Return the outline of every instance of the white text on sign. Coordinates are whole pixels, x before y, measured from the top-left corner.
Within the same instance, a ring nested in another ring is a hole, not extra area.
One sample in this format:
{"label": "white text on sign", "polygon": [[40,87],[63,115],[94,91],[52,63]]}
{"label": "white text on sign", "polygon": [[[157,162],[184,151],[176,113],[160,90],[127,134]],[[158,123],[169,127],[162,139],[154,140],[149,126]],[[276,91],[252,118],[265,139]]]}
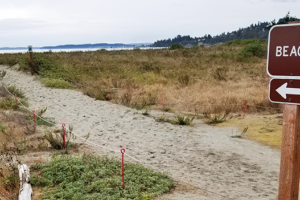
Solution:
{"label": "white text on sign", "polygon": [[291,46],[276,46],[276,57],[282,57],[280,56],[287,57],[296,56],[300,56],[300,45],[298,48],[295,46],[289,47]]}

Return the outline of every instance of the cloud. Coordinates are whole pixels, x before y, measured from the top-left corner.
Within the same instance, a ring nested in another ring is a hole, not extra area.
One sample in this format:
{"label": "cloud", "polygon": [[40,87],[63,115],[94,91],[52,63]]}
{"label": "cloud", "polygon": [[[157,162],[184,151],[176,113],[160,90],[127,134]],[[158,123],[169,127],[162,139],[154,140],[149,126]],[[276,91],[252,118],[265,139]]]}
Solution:
{"label": "cloud", "polygon": [[299,0],[271,0],[271,1],[284,3],[297,2],[299,2]]}
{"label": "cloud", "polygon": [[20,18],[6,18],[8,19],[4,19],[0,20],[0,28],[1,26],[0,32],[6,32],[22,30],[29,30],[46,27],[48,23],[44,21],[32,19]]}

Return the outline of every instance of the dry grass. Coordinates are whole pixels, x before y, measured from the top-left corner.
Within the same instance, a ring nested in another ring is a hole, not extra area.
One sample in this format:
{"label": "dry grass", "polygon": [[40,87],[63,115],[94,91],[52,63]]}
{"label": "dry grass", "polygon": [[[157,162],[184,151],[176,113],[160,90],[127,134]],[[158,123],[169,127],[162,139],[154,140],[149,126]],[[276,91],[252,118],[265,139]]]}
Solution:
{"label": "dry grass", "polygon": [[[216,125],[219,126],[233,126],[238,127],[241,132],[245,127],[249,127],[246,133],[242,136],[243,138],[253,140],[276,149],[280,149],[281,147],[282,135],[282,114],[267,114],[263,115],[251,114],[250,115],[246,113],[245,119],[242,118],[242,116],[238,118],[233,118],[221,124]],[[233,133],[233,135],[239,135],[239,133]]]}
{"label": "dry grass", "polygon": [[[110,100],[109,91],[113,88],[115,92],[113,95],[113,102],[135,107],[149,100],[148,94],[153,94],[152,102],[146,102],[152,105],[156,104],[153,109],[157,108],[161,109],[161,102],[159,97],[162,93],[164,101],[166,107],[170,107],[177,111],[194,111],[195,109],[199,112],[218,112],[219,109],[229,109],[233,111],[239,111],[244,102],[252,105],[278,107],[278,105],[270,103],[268,99],[268,86],[269,78],[266,72],[266,56],[255,56],[243,53],[247,43],[260,43],[265,50],[268,44],[260,41],[251,40],[240,45],[235,44],[214,46],[210,47],[196,47],[171,51],[167,49],[157,50],[123,51],[106,51],[84,52],[54,53],[42,53],[34,55],[35,65],[42,77],[48,80],[64,80],[81,90],[86,94],[100,100]],[[19,55],[19,62],[22,70],[28,70],[28,55]],[[252,111],[259,111],[255,107]]]}

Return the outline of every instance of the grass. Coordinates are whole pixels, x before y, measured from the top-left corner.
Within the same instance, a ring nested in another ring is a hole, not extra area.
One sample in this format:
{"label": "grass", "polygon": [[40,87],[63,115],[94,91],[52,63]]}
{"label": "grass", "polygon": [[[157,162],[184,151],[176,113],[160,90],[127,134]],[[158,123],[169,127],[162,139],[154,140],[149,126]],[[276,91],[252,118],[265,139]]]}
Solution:
{"label": "grass", "polygon": [[195,119],[195,115],[191,117],[189,116],[188,116],[179,115],[175,116],[173,121],[172,122],[173,124],[184,125],[190,125],[191,122]]}
{"label": "grass", "polygon": [[42,199],[46,200],[63,199],[104,199],[116,200],[137,199],[146,200],[161,194],[167,192],[174,187],[174,182],[167,176],[153,171],[136,164],[125,163],[125,187],[122,189],[121,182],[121,163],[122,162],[106,158],[100,158],[88,155],[80,157],[62,156],[53,158],[50,162],[45,164],[37,163],[31,167],[32,171],[31,183],[35,186],[40,186],[44,188],[44,192]]}
{"label": "grass", "polygon": [[[239,128],[239,129],[242,134],[237,134],[233,133],[233,136],[240,135],[242,138],[252,140],[271,147],[277,149],[281,149],[282,131],[282,114],[266,114],[262,115],[254,114],[246,114],[245,119],[239,118],[233,118],[226,121],[220,124],[217,124],[217,126],[224,127],[230,127],[234,126]],[[244,129],[245,131],[245,127],[248,127],[246,133],[242,133]]]}
{"label": "grass", "polygon": [[55,88],[66,89],[70,89],[75,87],[70,83],[64,80],[58,79],[43,78],[42,80],[41,80],[43,84],[47,87]]}
{"label": "grass", "polygon": [[7,98],[0,99],[0,108],[3,109],[11,109],[15,110],[19,109],[19,105],[18,103],[16,104],[15,100],[11,97],[5,97]]}
{"label": "grass", "polygon": [[[34,66],[46,84],[53,85],[50,87],[74,87],[81,90],[85,94],[100,100],[110,100],[106,92],[112,88],[117,89],[113,96],[113,102],[141,109],[146,101],[154,110],[160,108],[161,104],[159,96],[162,95],[165,105],[177,111],[193,112],[196,108],[201,113],[210,111],[217,107],[221,108],[220,112],[230,108],[231,112],[240,111],[244,101],[251,105],[257,106],[280,107],[280,105],[271,103],[268,99],[268,83],[270,79],[265,71],[267,42],[263,40],[248,39],[250,40],[233,41],[226,44],[208,47],[196,47],[172,50],[167,49],[135,51],[128,50],[116,51],[77,52],[39,53],[34,53]],[[0,54],[0,60],[13,60],[17,59],[21,70],[30,70],[28,63],[30,57],[26,54]],[[260,112],[258,108],[252,107],[250,112]],[[52,83],[57,81],[61,83]]]}
{"label": "grass", "polygon": [[12,94],[17,96],[17,98],[25,98],[24,92],[17,88],[15,87],[17,86],[8,86],[7,89],[11,94],[12,92]]}

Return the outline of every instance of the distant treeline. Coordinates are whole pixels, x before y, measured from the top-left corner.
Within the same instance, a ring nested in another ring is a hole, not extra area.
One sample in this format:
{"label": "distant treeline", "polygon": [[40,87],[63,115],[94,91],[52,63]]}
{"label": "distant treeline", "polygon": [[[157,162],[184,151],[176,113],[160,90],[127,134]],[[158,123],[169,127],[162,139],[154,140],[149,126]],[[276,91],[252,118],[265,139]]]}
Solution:
{"label": "distant treeline", "polygon": [[276,23],[276,19],[270,22],[260,22],[252,24],[245,28],[238,28],[240,29],[235,31],[219,34],[221,35],[212,36],[209,34],[207,34],[202,37],[190,37],[189,35],[183,36],[179,35],[172,39],[168,39],[160,40],[154,42],[153,47],[169,47],[173,44],[180,44],[187,47],[197,45],[210,45],[222,43],[225,43],[229,41],[239,39],[237,40],[252,39],[268,39],[269,30],[273,26],[279,24],[286,24],[292,21],[300,21],[300,19],[296,17],[291,17],[289,12],[287,15],[279,19]]}

